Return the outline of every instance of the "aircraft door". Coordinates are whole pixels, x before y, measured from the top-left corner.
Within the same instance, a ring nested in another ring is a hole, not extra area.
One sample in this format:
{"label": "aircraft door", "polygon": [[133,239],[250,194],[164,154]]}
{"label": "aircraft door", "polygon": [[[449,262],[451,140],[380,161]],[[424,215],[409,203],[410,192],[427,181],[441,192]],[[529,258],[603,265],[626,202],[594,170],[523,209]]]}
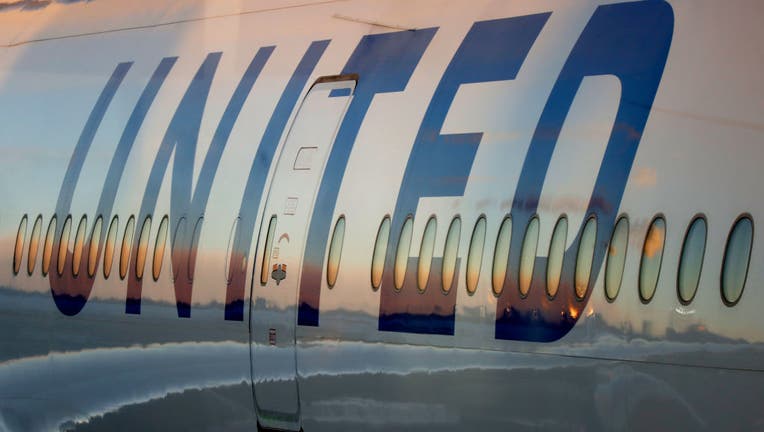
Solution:
{"label": "aircraft door", "polygon": [[300,430],[300,407],[296,376],[296,317],[299,281],[306,238],[314,201],[324,168],[339,125],[344,116],[356,84],[356,76],[336,76],[318,79],[305,97],[293,122],[279,157],[265,204],[260,231],[257,264],[254,268],[251,340],[254,394],[259,421],[263,427],[291,430]]}

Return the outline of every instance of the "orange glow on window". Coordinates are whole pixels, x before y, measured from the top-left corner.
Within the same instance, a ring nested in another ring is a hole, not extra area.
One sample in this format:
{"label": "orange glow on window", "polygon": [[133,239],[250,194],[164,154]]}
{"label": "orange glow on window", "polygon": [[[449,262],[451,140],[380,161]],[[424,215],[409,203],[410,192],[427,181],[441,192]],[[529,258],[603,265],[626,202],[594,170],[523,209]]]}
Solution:
{"label": "orange glow on window", "polygon": [[654,225],[648,234],[645,244],[644,248],[645,254],[648,258],[654,258],[659,252],[663,250],[663,244],[665,236],[665,227],[658,225]]}

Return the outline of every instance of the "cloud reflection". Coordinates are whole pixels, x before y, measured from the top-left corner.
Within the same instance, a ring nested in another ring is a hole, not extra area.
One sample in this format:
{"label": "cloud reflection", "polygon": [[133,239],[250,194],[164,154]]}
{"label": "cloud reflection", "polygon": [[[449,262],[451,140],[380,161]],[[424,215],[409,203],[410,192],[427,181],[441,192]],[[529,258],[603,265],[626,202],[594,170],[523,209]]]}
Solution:
{"label": "cloud reflection", "polygon": [[[78,352],[54,353],[0,363],[0,398],[3,416],[0,422],[10,426],[9,430],[18,429],[22,421],[25,430],[52,430],[67,422],[80,423],[130,405],[142,403],[191,389],[201,390],[246,383],[250,381],[248,344],[232,342],[206,342],[202,343],[181,343],[155,344],[142,347],[82,350]],[[38,403],[27,403],[32,398]]]}
{"label": "cloud reflection", "polygon": [[644,252],[647,258],[655,258],[657,254],[663,250],[663,244],[665,236],[665,228],[660,224],[656,224],[649,232],[645,241]]}

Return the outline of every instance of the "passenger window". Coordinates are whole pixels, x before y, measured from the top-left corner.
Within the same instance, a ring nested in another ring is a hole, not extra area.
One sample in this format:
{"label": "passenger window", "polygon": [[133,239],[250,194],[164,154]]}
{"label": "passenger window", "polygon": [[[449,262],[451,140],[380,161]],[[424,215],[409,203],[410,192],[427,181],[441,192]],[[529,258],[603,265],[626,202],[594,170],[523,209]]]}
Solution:
{"label": "passenger window", "polygon": [[87,226],[87,217],[83,216],[79,222],[75,237],[75,241],[73,250],[72,263],[72,274],[75,278],[79,275],[80,267],[81,265]]}
{"label": "passenger window", "polygon": [[98,261],[98,252],[100,247],[101,235],[103,224],[103,219],[101,215],[96,220],[91,233],[90,242],[88,253],[88,275],[92,278],[95,274]]}
{"label": "passenger window", "polygon": [[442,281],[442,288],[443,292],[448,293],[452,287],[454,279],[455,272],[461,233],[461,219],[457,216],[452,220],[447,233],[444,249],[441,275]]}
{"label": "passenger window", "polygon": [[647,303],[653,298],[659,278],[665,242],[666,230],[665,220],[661,215],[654,219],[649,228],[644,243],[640,266],[639,283],[639,292],[642,302]]}
{"label": "passenger window", "polygon": [[678,272],[678,295],[681,303],[687,305],[692,301],[696,293],[698,287],[701,274],[706,246],[707,230],[706,221],[704,217],[700,216],[693,219],[689,226],[683,243]]}
{"label": "passenger window", "polygon": [[183,237],[186,235],[187,223],[185,217],[181,217],[178,222],[175,232],[172,239],[171,248],[171,258],[170,263],[172,271],[172,280],[174,281],[178,280],[181,265],[176,265],[177,263],[172,259],[173,251],[179,250],[177,248],[178,241],[182,241]]}
{"label": "passenger window", "polygon": [[143,276],[145,268],[145,264],[147,257],[147,251],[152,220],[151,216],[147,216],[144,220],[138,240],[138,247],[136,261],[135,274],[138,280],[141,280]]}
{"label": "passenger window", "polygon": [[155,243],[155,245],[152,266],[152,276],[154,281],[158,281],[159,277],[160,277],[163,264],[163,260],[165,252],[166,242],[168,231],[169,219],[166,214],[162,219],[159,226]]}
{"label": "passenger window", "polygon": [[510,216],[506,216],[501,223],[497,237],[492,268],[492,287],[495,295],[498,296],[501,294],[506,277],[511,238],[512,224],[512,220]]}
{"label": "passenger window", "polygon": [[35,268],[41,233],[42,223],[42,215],[38,215],[33,226],[30,241],[28,256],[28,263],[27,270],[30,277],[33,273]]}
{"label": "passenger window", "polygon": [[597,223],[597,218],[593,215],[588,218],[582,233],[578,250],[575,272],[575,292],[578,299],[583,299],[588,289],[593,262],[594,251],[596,243]]}
{"label": "passenger window", "polygon": [[43,247],[42,268],[42,275],[47,277],[49,270],[50,264],[54,246],[56,229],[57,225],[57,217],[54,215],[49,223]]}
{"label": "passenger window", "polygon": [[389,241],[390,227],[390,216],[385,216],[381,223],[376,237],[372,259],[371,274],[371,283],[374,290],[378,289],[382,280],[388,242]]}
{"label": "passenger window", "polygon": [[519,290],[522,297],[526,297],[529,292],[532,280],[536,257],[539,233],[539,219],[535,215],[529,222],[524,236],[520,262],[519,281]]}
{"label": "passenger window", "polygon": [[226,254],[224,264],[224,276],[227,283],[230,283],[232,279],[232,274],[230,270],[231,262],[234,250],[234,246],[238,238],[240,217],[236,217],[234,221],[229,236],[228,245],[226,250]]}
{"label": "passenger window", "polygon": [[341,260],[341,256],[344,243],[346,221],[344,216],[340,216],[335,225],[330,244],[327,262],[327,283],[330,288],[334,287],[337,279]]}
{"label": "passenger window", "polygon": [[434,246],[436,238],[437,224],[436,218],[433,215],[428,221],[425,227],[420,248],[417,275],[417,281],[419,290],[424,292],[426,289],[430,274],[431,268],[431,264],[434,253]]}
{"label": "passenger window", "polygon": [[17,233],[14,251],[13,267],[13,271],[14,275],[17,275],[20,269],[23,256],[23,253],[25,242],[27,226],[27,215],[24,215],[21,220]]}
{"label": "passenger window", "polygon": [[553,299],[557,294],[561,277],[561,273],[566,245],[568,228],[568,221],[566,216],[561,216],[555,226],[550,243],[547,264],[547,284],[546,288],[548,297]]}
{"label": "passenger window", "polygon": [[471,238],[467,260],[466,273],[466,288],[468,293],[473,295],[476,290],[479,280],[481,270],[484,251],[486,232],[486,220],[485,216],[481,216],[476,223]]}
{"label": "passenger window", "polygon": [[750,262],[753,238],[753,221],[748,215],[739,218],[733,227],[728,237],[723,261],[722,274],[722,299],[727,306],[734,306],[740,299],[742,295],[746,281]]}
{"label": "passenger window", "polygon": [[396,290],[400,290],[403,286],[405,279],[409,252],[412,239],[413,227],[413,218],[410,214],[403,223],[400,235],[396,255],[394,270],[394,286]]}
{"label": "passenger window", "polygon": [[272,248],[273,238],[275,234],[277,219],[277,215],[272,215],[269,222],[263,253],[261,265],[261,274],[260,281],[261,285],[266,285],[268,281],[270,272],[269,272],[271,252]]}
{"label": "passenger window", "polygon": [[63,226],[62,231],[59,242],[59,248],[57,260],[57,272],[59,276],[63,275],[65,268],[66,258],[67,258],[70,235],[72,219],[70,214],[66,219]]}
{"label": "passenger window", "polygon": [[123,279],[126,277],[129,265],[131,251],[135,227],[135,217],[131,215],[127,222],[123,237],[122,246],[120,256],[120,278]]}
{"label": "passenger window", "polygon": [[621,216],[618,220],[614,228],[608,250],[605,274],[605,294],[608,301],[614,301],[618,295],[622,281],[628,245],[629,231],[629,221],[627,216]]}
{"label": "passenger window", "polygon": [[198,244],[200,240],[201,232],[203,224],[203,217],[200,217],[197,221],[192,235],[190,248],[188,256],[187,271],[187,276],[189,281],[193,281],[195,270],[196,259],[198,251]]}
{"label": "passenger window", "polygon": [[112,269],[114,252],[118,233],[119,220],[118,216],[114,216],[108,229],[104,251],[104,255],[103,274],[105,279],[109,278]]}

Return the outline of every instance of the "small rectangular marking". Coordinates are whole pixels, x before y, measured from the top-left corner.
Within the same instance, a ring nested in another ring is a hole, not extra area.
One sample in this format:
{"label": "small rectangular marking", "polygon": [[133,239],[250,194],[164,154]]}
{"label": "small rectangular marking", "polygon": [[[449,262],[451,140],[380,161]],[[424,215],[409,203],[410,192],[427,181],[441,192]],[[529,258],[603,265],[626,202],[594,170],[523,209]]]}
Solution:
{"label": "small rectangular marking", "polygon": [[276,329],[274,328],[269,328],[268,335],[268,339],[269,345],[274,346],[277,344],[276,333]]}
{"label": "small rectangular marking", "polygon": [[287,215],[292,215],[296,214],[296,212],[299,200],[295,197],[288,197],[286,200],[284,210],[284,214]]}
{"label": "small rectangular marking", "polygon": [[344,88],[336,88],[331,90],[329,96],[330,98],[335,97],[343,97],[350,96],[352,92],[350,87],[346,87]]}

